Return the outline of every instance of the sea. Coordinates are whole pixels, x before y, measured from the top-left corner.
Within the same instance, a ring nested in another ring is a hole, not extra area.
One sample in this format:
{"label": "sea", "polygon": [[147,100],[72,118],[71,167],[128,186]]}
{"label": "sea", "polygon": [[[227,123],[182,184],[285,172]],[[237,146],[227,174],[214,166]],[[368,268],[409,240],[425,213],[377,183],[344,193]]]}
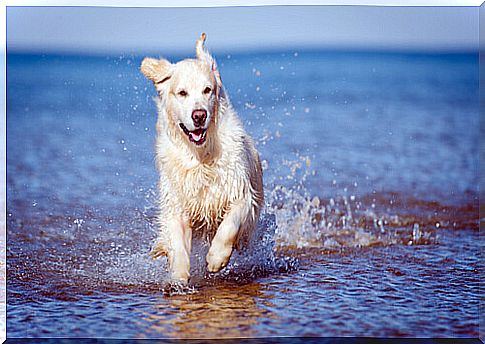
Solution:
{"label": "sea", "polygon": [[[479,230],[480,169],[479,52],[424,52],[340,51],[301,49],[215,55],[226,91],[248,132],[255,140],[264,168],[265,206],[251,245],[234,253],[227,268],[213,275],[205,267],[206,241],[194,242],[190,285],[182,288],[168,284],[166,258],[154,259],[148,254],[157,234],[157,175],[154,158],[156,112],[154,87],[138,70],[144,54],[108,55],[43,54],[7,52],[7,314],[7,338],[239,338],[302,337],[437,337],[468,338],[482,336],[480,313],[480,281],[484,279],[480,251],[483,246]],[[173,62],[193,55],[164,55]]]}

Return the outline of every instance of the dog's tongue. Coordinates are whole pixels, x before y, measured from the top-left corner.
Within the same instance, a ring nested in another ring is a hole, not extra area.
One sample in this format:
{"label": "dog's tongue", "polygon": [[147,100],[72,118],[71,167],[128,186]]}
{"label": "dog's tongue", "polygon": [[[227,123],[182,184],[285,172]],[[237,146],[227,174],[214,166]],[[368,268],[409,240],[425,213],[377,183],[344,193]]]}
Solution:
{"label": "dog's tongue", "polygon": [[189,134],[192,140],[196,142],[200,141],[202,138],[204,130],[202,129],[198,129],[194,131],[191,131]]}

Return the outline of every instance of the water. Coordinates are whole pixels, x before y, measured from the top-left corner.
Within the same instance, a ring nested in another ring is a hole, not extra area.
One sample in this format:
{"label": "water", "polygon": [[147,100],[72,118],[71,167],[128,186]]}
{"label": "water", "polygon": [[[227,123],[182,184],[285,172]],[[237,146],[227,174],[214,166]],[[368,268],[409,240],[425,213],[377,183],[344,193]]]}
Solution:
{"label": "water", "polygon": [[480,250],[478,192],[479,160],[478,54],[401,54],[310,51],[289,51],[217,57],[225,86],[248,131],[255,138],[263,160],[266,201],[254,246],[246,252],[236,252],[227,268],[213,276],[205,270],[204,255],[208,247],[202,242],[195,243],[191,286],[182,290],[166,286],[166,260],[152,260],[147,254],[156,235],[156,175],[153,150],[156,119],[152,85],[137,71],[142,56],[101,57],[9,54],[7,58],[7,336],[14,337],[196,338],[284,336],[475,337],[479,336]]}

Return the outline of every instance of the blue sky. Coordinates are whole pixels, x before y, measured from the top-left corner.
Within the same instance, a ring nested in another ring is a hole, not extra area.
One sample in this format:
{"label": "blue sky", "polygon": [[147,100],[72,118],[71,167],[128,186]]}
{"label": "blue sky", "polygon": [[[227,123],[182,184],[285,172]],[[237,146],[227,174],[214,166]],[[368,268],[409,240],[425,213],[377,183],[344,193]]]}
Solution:
{"label": "blue sky", "polygon": [[207,32],[209,49],[221,52],[257,49],[314,47],[320,48],[443,50],[478,49],[478,7],[386,7],[364,6],[267,6],[261,7],[189,8],[126,8],[94,7],[7,7],[7,47],[12,50],[51,51],[63,51],[93,53],[110,53],[182,52],[192,51],[194,42],[201,31]]}

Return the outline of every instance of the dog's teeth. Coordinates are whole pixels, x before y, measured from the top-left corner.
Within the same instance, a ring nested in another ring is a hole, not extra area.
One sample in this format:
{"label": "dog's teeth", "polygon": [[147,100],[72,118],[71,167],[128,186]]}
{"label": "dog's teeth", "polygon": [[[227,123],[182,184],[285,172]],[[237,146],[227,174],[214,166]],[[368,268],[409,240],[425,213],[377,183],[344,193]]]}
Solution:
{"label": "dog's teeth", "polygon": [[194,141],[200,141],[201,137],[202,139],[202,134],[200,134],[190,133],[191,137]]}

